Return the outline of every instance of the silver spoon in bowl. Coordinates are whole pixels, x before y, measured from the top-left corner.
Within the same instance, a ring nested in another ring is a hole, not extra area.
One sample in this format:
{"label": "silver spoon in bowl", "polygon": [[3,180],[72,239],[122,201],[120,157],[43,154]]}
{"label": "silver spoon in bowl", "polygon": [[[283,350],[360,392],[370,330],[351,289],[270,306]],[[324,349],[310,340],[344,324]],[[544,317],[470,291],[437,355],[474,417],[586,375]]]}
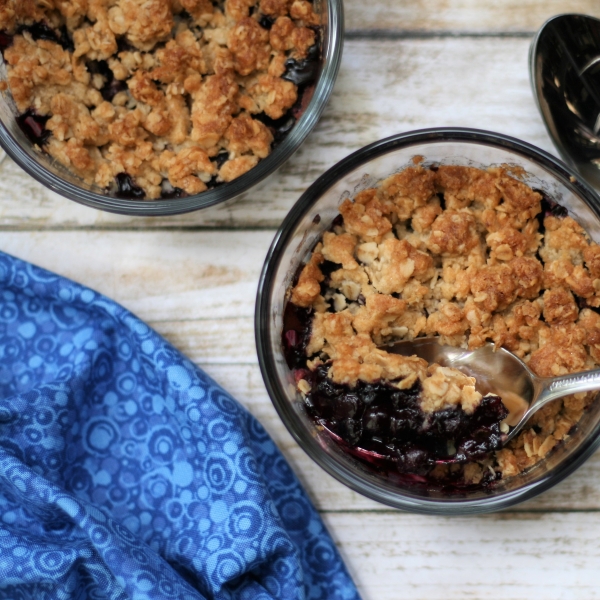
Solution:
{"label": "silver spoon in bowl", "polygon": [[561,157],[581,175],[596,191],[600,192],[600,19],[578,14],[564,14],[549,19],[537,33],[530,47],[529,63],[530,77],[534,96],[548,132]]}
{"label": "silver spoon in bowl", "polygon": [[503,441],[504,445],[517,435],[531,416],[551,401],[564,396],[576,393],[600,390],[600,369],[582,372],[551,378],[540,377],[534,374],[523,361],[507,350],[488,344],[476,350],[471,350],[441,345],[437,338],[418,338],[411,341],[401,341],[383,347],[386,351],[406,356],[416,355],[430,363],[436,363],[444,367],[453,367],[476,379],[476,389],[484,395],[491,393],[500,397],[509,411],[506,421],[510,428]]}

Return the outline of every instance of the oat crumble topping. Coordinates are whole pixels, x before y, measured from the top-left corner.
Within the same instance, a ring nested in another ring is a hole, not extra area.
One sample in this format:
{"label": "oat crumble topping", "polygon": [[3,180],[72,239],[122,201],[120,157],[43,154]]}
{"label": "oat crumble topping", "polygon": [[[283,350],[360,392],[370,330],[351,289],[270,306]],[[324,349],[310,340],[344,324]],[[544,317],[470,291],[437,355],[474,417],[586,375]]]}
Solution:
{"label": "oat crumble topping", "polygon": [[288,131],[298,112],[299,86],[308,76],[300,71],[315,67],[319,17],[308,0],[79,0],[0,0],[0,31],[8,73],[8,85],[18,109],[35,128],[46,129],[40,143],[48,153],[88,183],[107,189],[114,188],[117,176],[126,174],[134,196],[156,199],[168,191],[179,190],[181,194],[197,194],[218,183],[229,182],[247,172],[271,152],[275,136]]}
{"label": "oat crumble topping", "polygon": [[[483,400],[472,379],[456,370],[427,364],[425,360],[388,353],[381,347],[389,341],[436,335],[442,344],[474,349],[490,341],[515,353],[539,376],[550,377],[596,368],[600,361],[600,246],[591,242],[584,229],[561,208],[522,182],[507,166],[482,169],[459,166],[426,168],[419,162],[342,202],[338,218],[316,246],[290,292],[289,303],[307,310],[310,320],[305,350],[307,374],[320,369],[333,384],[354,387],[383,381],[402,391],[420,382],[420,408],[425,414],[460,406],[465,413],[473,413]],[[558,399],[535,414],[518,437],[488,458],[463,465],[461,475],[467,483],[479,484],[490,470],[497,477],[511,477],[534,465],[568,435],[596,394],[587,392]],[[437,465],[428,476],[442,479],[458,469],[457,465]],[[305,395],[312,391],[306,376],[297,387]]]}

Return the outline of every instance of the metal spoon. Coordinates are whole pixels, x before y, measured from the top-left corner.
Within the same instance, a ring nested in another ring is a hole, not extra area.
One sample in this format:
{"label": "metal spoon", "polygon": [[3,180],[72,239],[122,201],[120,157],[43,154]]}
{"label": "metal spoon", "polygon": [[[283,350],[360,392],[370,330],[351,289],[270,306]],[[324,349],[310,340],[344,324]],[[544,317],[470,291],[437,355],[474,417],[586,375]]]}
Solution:
{"label": "metal spoon", "polygon": [[548,132],[562,158],[576,170],[600,193],[600,20],[589,16],[574,14],[564,14],[552,18],[543,25],[532,42],[529,57],[530,77],[534,95]]}
{"label": "metal spoon", "polygon": [[491,393],[500,397],[510,413],[506,423],[511,427],[504,440],[504,444],[514,438],[531,416],[551,401],[569,394],[600,390],[600,369],[582,372],[551,378],[539,377],[532,372],[523,361],[507,350],[488,344],[476,350],[469,350],[441,345],[437,338],[420,338],[410,341],[402,341],[383,347],[386,351],[406,356],[416,355],[431,363],[436,363],[446,367],[454,367],[476,379],[476,389],[484,395]]}

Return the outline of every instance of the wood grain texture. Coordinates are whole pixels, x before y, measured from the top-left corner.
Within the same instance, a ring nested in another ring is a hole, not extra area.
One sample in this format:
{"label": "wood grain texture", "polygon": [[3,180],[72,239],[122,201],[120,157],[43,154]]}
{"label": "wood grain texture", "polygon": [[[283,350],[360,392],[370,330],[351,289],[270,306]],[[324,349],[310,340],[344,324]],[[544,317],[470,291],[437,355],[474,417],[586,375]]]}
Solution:
{"label": "wood grain texture", "polygon": [[273,231],[226,231],[222,232],[166,231],[103,231],[1,232],[0,237],[0,249],[81,282],[121,303],[145,320],[152,321],[172,320],[175,314],[179,320],[184,320],[253,315],[257,283],[262,264],[273,235]]}
{"label": "wood grain texture", "polygon": [[258,189],[251,190],[247,198],[182,216],[163,218],[136,218],[114,215],[84,207],[58,196],[34,181],[8,159],[0,167],[0,229],[76,228],[110,228],[223,227],[234,228],[277,227],[304,190],[329,167],[360,147],[393,134],[421,128],[441,126],[463,126],[497,131],[523,139],[552,152],[553,148],[533,100],[528,80],[527,59],[529,40],[516,38],[437,38],[401,40],[353,40],[346,43],[342,67],[330,102],[322,119],[303,146],[279,172]]}
{"label": "wood grain texture", "polygon": [[573,0],[567,3],[563,0],[487,0],[380,0],[366,5],[360,0],[345,0],[346,24],[347,30],[358,31],[380,30],[386,32],[437,32],[495,34],[534,32],[550,17],[567,12],[586,14],[600,18],[600,6],[597,0]]}
{"label": "wood grain texture", "polygon": [[600,597],[598,577],[600,514],[587,514],[584,519],[578,514],[549,513],[542,515],[516,514],[502,514],[469,518],[446,518],[396,514],[346,514],[325,514],[326,524],[336,540],[363,595],[363,600],[462,600],[466,599],[515,600],[537,599],[552,600],[592,600]]}

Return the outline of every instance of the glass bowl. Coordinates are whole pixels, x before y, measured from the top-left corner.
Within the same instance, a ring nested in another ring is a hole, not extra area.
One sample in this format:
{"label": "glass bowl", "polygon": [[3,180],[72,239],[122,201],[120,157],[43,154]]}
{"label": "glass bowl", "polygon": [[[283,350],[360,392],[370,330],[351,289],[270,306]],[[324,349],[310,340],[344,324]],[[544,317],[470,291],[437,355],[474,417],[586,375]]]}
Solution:
{"label": "glass bowl", "polygon": [[[182,198],[147,200],[123,199],[106,195],[100,187],[87,184],[47,154],[37,150],[19,128],[16,119],[18,112],[9,92],[0,93],[0,145],[12,159],[30,175],[53,191],[79,203],[98,209],[115,213],[139,216],[159,216],[180,214],[208,207],[240,196],[276,171],[300,146],[319,120],[332,91],[341,61],[344,29],[343,0],[314,0],[315,11],[322,16],[319,71],[314,85],[306,89],[304,98],[310,98],[308,104],[285,139],[275,147],[269,156],[261,160],[258,165],[245,174],[234,180],[202,193]],[[6,81],[6,66],[0,54],[0,81]]]}
{"label": "glass bowl", "polygon": [[313,460],[339,481],[365,496],[393,507],[421,513],[451,515],[496,511],[526,500],[556,484],[583,463],[600,445],[600,402],[596,402],[585,412],[574,433],[542,460],[525,472],[485,488],[446,492],[411,486],[393,481],[386,475],[369,468],[345,451],[325,432],[319,431],[304,409],[304,404],[297,395],[295,383],[283,355],[282,336],[284,300],[292,279],[320,237],[331,225],[343,198],[351,196],[411,164],[414,156],[423,156],[426,165],[433,163],[486,167],[506,164],[521,167],[525,172],[523,180],[563,206],[584,227],[595,242],[600,242],[600,201],[596,195],[571,169],[549,154],[526,143],[500,134],[467,129],[439,128],[396,135],[369,145],[338,163],[313,183],[292,208],[275,237],[266,259],[259,283],[255,319],[256,341],[260,366],[267,390],[282,420],[294,438]]}

